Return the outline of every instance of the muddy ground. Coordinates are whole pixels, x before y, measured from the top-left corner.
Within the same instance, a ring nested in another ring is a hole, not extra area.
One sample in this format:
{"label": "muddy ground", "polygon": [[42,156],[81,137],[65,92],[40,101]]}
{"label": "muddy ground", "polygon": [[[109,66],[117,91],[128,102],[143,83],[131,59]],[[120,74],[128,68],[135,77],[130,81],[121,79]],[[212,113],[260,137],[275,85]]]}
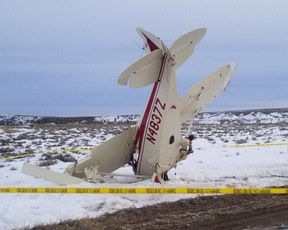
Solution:
{"label": "muddy ground", "polygon": [[185,199],[173,202],[159,204],[136,209],[127,209],[116,212],[112,214],[106,214],[97,218],[90,218],[77,220],[67,221],[57,224],[42,226],[38,226],[31,229],[36,230],[76,230],[81,229],[85,230],[106,229],[189,229],[288,229],[288,195],[224,195],[222,196],[204,196],[193,199]]}

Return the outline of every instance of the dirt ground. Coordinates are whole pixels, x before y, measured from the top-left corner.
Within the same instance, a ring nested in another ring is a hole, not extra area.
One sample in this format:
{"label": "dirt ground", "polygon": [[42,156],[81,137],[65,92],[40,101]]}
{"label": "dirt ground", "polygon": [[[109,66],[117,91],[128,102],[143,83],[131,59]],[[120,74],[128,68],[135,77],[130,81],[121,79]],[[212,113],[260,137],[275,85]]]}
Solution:
{"label": "dirt ground", "polygon": [[106,214],[97,218],[90,218],[63,222],[58,224],[38,226],[31,229],[37,230],[77,230],[81,229],[85,230],[110,229],[198,229],[282,229],[288,229],[288,195],[224,195],[220,196],[203,196],[193,199],[183,199],[176,202],[163,203],[136,209],[129,209],[121,210],[112,214]]}

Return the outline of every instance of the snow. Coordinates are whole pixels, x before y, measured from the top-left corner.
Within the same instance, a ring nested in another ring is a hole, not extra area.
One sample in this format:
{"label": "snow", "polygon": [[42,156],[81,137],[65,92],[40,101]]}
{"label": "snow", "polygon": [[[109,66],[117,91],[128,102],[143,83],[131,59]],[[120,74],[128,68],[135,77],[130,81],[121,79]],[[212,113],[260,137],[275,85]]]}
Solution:
{"label": "snow", "polygon": [[96,117],[93,119],[97,122],[106,123],[111,123],[118,122],[116,123],[132,122],[136,122],[139,118],[140,116],[136,114],[132,115],[126,115],[106,116],[102,116]]}
{"label": "snow", "polygon": [[19,125],[28,125],[32,123],[34,123],[41,119],[41,117],[36,116],[32,116],[14,115],[8,115],[4,116],[0,116],[0,124],[6,125],[7,124],[12,125],[10,124]]}
{"label": "snow", "polygon": [[198,122],[202,124],[229,124],[233,123],[233,124],[237,123],[252,124],[259,123],[264,124],[286,122],[287,124],[288,118],[288,112],[269,112],[271,113],[263,112],[253,112],[236,114],[232,112],[224,112],[220,113],[207,113],[199,114],[196,118],[196,122]]}
{"label": "snow", "polygon": [[[247,147],[240,148],[224,147],[241,143],[247,144],[288,142],[288,112],[274,112],[268,113],[256,112],[245,114],[222,113],[214,114],[203,114],[197,117],[195,125],[196,138],[193,145],[194,153],[169,172],[170,180],[163,186],[204,186],[208,187],[215,186],[225,187],[230,186],[280,186],[287,185],[288,177],[288,145]],[[119,195],[73,194],[0,194],[0,229],[12,229],[58,222],[69,219],[75,219],[85,217],[95,217],[125,208],[145,206],[166,201],[173,201],[184,198],[196,197],[196,195]],[[28,162],[32,164],[37,164],[43,160],[43,153],[59,153],[59,148],[66,149],[63,153],[68,153],[77,159],[85,157],[90,152],[65,151],[70,148],[90,148],[101,143],[126,128],[125,127],[95,128],[76,126],[69,129],[63,128],[56,129],[40,127],[21,127],[10,129],[4,126],[0,126],[0,138],[1,142],[0,157],[5,156],[5,147],[13,148],[13,153],[20,154],[32,150],[36,153],[28,158],[16,159],[12,161],[0,160],[0,186],[33,186],[37,187],[46,186],[56,186],[53,183],[22,174],[21,169],[24,162]],[[148,180],[130,183],[131,178],[116,177],[107,180],[106,184],[95,184],[86,182],[77,186],[83,187],[104,186],[161,186]],[[64,162],[56,159],[57,163],[48,167],[52,170],[62,172],[72,162]],[[132,174],[131,168],[127,166],[117,170],[117,173]],[[114,122],[116,116],[101,120]]]}

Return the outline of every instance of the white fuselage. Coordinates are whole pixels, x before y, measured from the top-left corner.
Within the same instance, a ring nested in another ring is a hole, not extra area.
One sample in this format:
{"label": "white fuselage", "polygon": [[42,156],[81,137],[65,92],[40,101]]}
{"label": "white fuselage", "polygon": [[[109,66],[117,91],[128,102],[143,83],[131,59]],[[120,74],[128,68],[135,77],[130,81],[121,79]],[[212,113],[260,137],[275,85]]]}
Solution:
{"label": "white fuselage", "polygon": [[136,174],[148,175],[150,176],[155,173],[160,174],[166,172],[175,165],[179,150],[181,137],[180,126],[180,114],[177,108],[177,86],[173,64],[173,60],[168,52],[164,55],[158,81],[155,82],[145,110],[137,124],[138,128],[136,139],[138,156],[137,167]]}

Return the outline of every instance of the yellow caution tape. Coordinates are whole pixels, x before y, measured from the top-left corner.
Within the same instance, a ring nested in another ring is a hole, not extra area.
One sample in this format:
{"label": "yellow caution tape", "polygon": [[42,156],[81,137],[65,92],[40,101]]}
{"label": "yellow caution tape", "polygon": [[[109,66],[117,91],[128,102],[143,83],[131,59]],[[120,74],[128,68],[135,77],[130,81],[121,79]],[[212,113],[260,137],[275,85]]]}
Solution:
{"label": "yellow caution tape", "polygon": [[250,187],[248,188],[214,187],[155,187],[0,187],[0,193],[53,193],[76,194],[288,194],[288,188],[258,188]]}
{"label": "yellow caution tape", "polygon": [[259,144],[261,143],[257,144],[257,143],[255,144],[251,144],[243,145],[245,144],[233,145],[223,145],[223,147],[232,147],[236,148],[247,147],[254,147],[269,146],[275,146],[288,145],[288,143],[265,143]]}
{"label": "yellow caution tape", "polygon": [[93,149],[91,148],[86,148],[88,149],[81,148],[83,149],[79,148],[80,149],[74,148],[76,149],[56,149],[48,150],[49,152],[58,151],[56,152],[61,151],[59,152],[64,151],[72,151],[70,152],[77,151],[90,151]]}
{"label": "yellow caution tape", "polygon": [[[78,149],[54,149],[48,150],[44,153],[56,152],[54,151],[58,152],[69,151],[74,152],[79,151],[77,152],[90,151],[92,150],[92,148],[84,149],[85,148],[81,149],[80,148]],[[4,157],[0,157],[0,160],[14,159],[21,158],[29,156],[36,154],[37,153],[24,153],[22,154],[21,154],[13,156]]]}
{"label": "yellow caution tape", "polygon": [[23,154],[18,155],[14,156],[2,157],[0,157],[0,160],[14,159],[21,158],[33,155],[36,153],[25,153]]}

